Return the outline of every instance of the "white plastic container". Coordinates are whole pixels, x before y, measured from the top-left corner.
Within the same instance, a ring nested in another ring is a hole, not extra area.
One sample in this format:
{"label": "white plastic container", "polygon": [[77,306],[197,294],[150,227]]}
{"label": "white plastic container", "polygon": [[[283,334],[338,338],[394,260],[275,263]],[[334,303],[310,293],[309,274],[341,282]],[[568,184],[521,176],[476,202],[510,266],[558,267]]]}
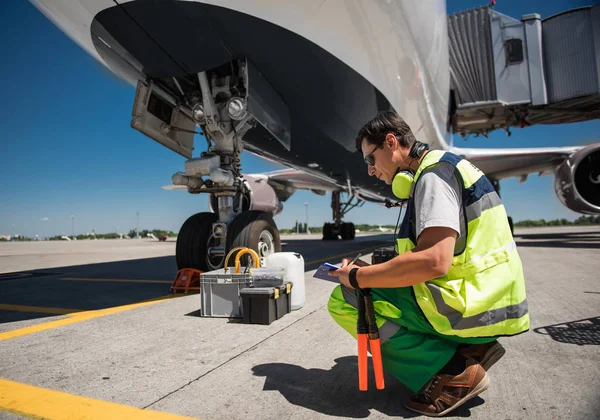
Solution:
{"label": "white plastic container", "polygon": [[285,280],[294,283],[291,292],[291,310],[297,310],[303,307],[305,302],[305,280],[304,275],[305,267],[304,260],[301,254],[292,252],[281,252],[268,255],[265,259],[265,267],[273,268],[277,267],[286,269]]}

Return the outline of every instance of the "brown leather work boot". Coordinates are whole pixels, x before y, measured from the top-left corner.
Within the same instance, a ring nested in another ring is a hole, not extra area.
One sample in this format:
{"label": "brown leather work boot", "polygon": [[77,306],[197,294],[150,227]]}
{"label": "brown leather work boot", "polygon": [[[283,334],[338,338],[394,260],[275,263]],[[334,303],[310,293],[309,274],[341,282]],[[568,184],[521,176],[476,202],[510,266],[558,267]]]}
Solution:
{"label": "brown leather work boot", "polygon": [[442,416],[448,413],[482,392],[487,389],[490,381],[489,377],[483,367],[473,359],[467,359],[466,368],[460,375],[437,374],[429,381],[421,391],[414,396],[408,399],[405,405],[408,409],[428,416],[437,417]]}
{"label": "brown leather work boot", "polygon": [[460,354],[467,358],[472,358],[481,364],[483,368],[487,371],[498,361],[502,358],[506,351],[502,345],[497,340],[489,343],[471,345],[460,350],[459,351]]}

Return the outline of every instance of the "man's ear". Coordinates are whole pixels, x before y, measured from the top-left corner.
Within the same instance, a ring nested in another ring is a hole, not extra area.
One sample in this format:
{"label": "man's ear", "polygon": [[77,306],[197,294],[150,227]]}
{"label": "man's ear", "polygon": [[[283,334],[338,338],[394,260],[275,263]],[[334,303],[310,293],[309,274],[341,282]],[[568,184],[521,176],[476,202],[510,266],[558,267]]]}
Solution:
{"label": "man's ear", "polygon": [[399,145],[397,138],[391,133],[388,133],[386,136],[385,141],[386,139],[386,143],[390,148],[391,150],[395,150]]}

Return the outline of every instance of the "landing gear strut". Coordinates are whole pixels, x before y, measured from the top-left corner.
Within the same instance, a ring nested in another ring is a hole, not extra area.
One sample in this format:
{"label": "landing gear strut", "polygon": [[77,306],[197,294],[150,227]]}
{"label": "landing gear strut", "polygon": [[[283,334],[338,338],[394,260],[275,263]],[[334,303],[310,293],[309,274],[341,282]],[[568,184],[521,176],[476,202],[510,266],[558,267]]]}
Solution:
{"label": "landing gear strut", "polygon": [[[252,64],[243,60],[235,60],[220,67],[184,77],[161,79],[138,83],[132,127],[189,158],[185,163],[185,171],[174,174],[172,180],[174,185],[185,186],[190,194],[211,193],[210,206],[212,211],[195,214],[184,223],[178,235],[176,250],[176,260],[179,269],[194,268],[204,271],[214,270],[222,267],[227,253],[234,247],[247,247],[256,251],[262,259],[271,253],[281,251],[279,232],[270,213],[252,210],[250,204],[251,189],[242,178],[240,156],[244,147],[242,140],[247,131],[260,124],[289,150],[290,144],[290,125],[289,111],[283,101]],[[201,127],[208,147],[198,158],[191,158],[196,125]]]}
{"label": "landing gear strut", "polygon": [[325,223],[323,227],[323,240],[336,240],[340,235],[343,240],[351,240],[355,238],[355,225],[352,223],[342,222],[343,216],[352,209],[363,205],[364,201],[352,196],[344,203],[341,202],[341,191],[332,191],[332,201],[331,205],[333,213],[333,217],[334,223]]}

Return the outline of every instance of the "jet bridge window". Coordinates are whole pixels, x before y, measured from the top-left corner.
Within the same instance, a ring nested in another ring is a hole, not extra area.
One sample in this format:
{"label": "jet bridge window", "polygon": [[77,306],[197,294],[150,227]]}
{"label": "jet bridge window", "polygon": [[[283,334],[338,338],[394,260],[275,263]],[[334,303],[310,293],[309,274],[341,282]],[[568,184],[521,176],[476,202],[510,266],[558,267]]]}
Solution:
{"label": "jet bridge window", "polygon": [[506,40],[504,44],[506,66],[516,64],[522,63],[524,58],[523,55],[523,43],[521,39],[515,38]]}

